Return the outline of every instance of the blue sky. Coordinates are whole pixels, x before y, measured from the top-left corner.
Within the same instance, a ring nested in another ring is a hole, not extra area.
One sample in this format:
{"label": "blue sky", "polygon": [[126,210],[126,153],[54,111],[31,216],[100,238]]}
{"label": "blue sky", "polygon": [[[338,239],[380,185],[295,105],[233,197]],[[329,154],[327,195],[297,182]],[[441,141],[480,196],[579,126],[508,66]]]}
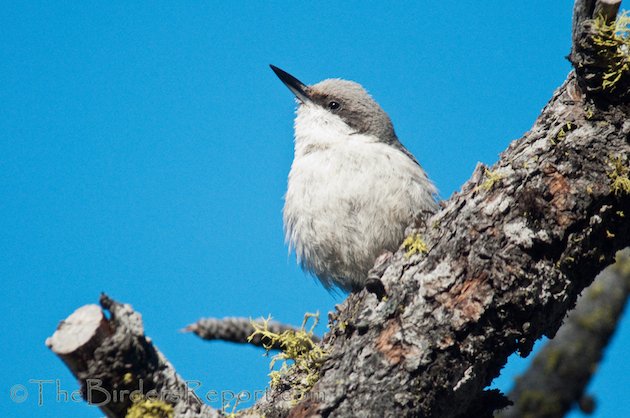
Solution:
{"label": "blue sky", "polygon": [[[283,242],[281,207],[292,154],[292,124],[294,105],[291,95],[267,67],[271,62],[310,84],[331,76],[352,79],[364,85],[390,114],[400,139],[417,157],[446,198],[470,176],[477,161],[492,164],[511,141],[525,133],[570,68],[564,57],[570,49],[571,0],[522,2],[445,2],[347,3],[213,2],[14,2],[4,4],[0,13],[0,292],[0,309],[6,316],[0,347],[0,410],[3,416],[101,417],[100,411],[81,402],[57,402],[54,385],[43,386],[42,405],[38,405],[36,380],[58,380],[62,390],[77,390],[75,379],[43,343],[60,321],[82,304],[95,303],[102,290],[142,312],[146,331],[185,378],[202,381],[202,390],[237,391],[263,388],[267,381],[268,361],[258,349],[222,343],[206,343],[177,330],[203,316],[272,316],[278,320],[299,324],[304,313],[318,310],[324,315],[341,301],[299,270]],[[630,368],[624,356],[630,343],[630,321],[625,319],[590,389],[600,401],[595,417],[630,416],[630,405],[620,401],[627,396]],[[524,361],[512,361],[497,384],[506,389]],[[21,404],[10,399],[10,390],[22,384],[30,394]]]}

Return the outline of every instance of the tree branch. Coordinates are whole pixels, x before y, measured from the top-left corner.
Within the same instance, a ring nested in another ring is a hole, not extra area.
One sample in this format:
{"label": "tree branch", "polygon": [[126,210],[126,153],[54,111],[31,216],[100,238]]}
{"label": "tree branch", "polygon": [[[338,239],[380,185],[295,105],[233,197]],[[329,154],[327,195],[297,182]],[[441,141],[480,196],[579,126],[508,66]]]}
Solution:
{"label": "tree branch", "polygon": [[111,316],[108,320],[99,305],[87,305],[78,309],[59,325],[53,336],[46,341],[47,346],[64,361],[81,384],[82,395],[87,402],[98,406],[108,418],[121,418],[126,416],[132,408],[142,411],[151,411],[155,416],[196,418],[205,417],[210,418],[220,416],[219,412],[205,405],[188,387],[186,383],[176,372],[173,367],[144,334],[141,316],[128,305],[116,302],[103,294],[100,301],[102,308],[110,312]]}
{"label": "tree branch", "polygon": [[[182,330],[185,332],[192,332],[204,340],[220,340],[238,343],[248,344],[277,350],[281,349],[279,341],[271,341],[259,334],[256,334],[250,339],[255,330],[251,319],[238,317],[219,318],[204,318],[193,324],[189,325]],[[283,324],[275,321],[267,321],[266,325],[269,332],[281,334],[287,331],[294,332],[298,329],[290,325]],[[252,321],[261,327],[265,324],[263,320]],[[313,342],[318,343],[320,338],[312,337]]]}
{"label": "tree branch", "polygon": [[627,250],[618,254],[617,263],[604,270],[582,296],[578,300],[576,307],[569,315],[567,319],[554,338],[548,342],[535,358],[526,373],[518,378],[515,386],[508,396],[515,401],[515,405],[500,413],[497,417],[504,418],[531,417],[550,418],[562,418],[577,403],[583,399],[585,389],[600,360],[622,314],[630,293],[630,252]]}

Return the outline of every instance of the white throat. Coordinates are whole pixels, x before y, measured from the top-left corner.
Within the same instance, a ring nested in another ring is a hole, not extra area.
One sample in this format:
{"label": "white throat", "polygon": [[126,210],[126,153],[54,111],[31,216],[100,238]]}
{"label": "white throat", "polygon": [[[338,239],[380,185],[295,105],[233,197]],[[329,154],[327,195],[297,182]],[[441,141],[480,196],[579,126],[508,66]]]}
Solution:
{"label": "white throat", "polygon": [[[354,129],[347,125],[343,119],[320,106],[310,103],[305,103],[298,107],[294,126],[295,132],[295,157],[298,158],[314,151],[327,149],[333,146],[347,143],[350,139],[359,141],[368,139],[365,135],[358,135]],[[371,139],[367,142],[375,142],[376,138]]]}

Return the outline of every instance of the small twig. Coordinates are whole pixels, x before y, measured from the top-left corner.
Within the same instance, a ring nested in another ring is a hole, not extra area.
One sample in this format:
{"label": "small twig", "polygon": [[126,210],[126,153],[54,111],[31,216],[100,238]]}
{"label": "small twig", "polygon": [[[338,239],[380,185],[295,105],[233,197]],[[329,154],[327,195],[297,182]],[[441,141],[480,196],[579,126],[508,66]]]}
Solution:
{"label": "small twig", "polygon": [[[226,318],[204,318],[193,324],[189,325],[182,330],[184,332],[191,332],[205,340],[219,340],[245,344],[250,344],[261,347],[267,347],[270,345],[271,349],[280,349],[279,345],[273,343],[259,334],[254,335],[250,341],[247,340],[255,331],[253,323],[263,326],[263,320],[253,320],[241,317],[228,317]],[[274,321],[268,321],[267,326],[270,332],[280,334],[286,331],[298,331],[296,327],[284,324]],[[319,338],[312,336],[314,342],[319,342]]]}

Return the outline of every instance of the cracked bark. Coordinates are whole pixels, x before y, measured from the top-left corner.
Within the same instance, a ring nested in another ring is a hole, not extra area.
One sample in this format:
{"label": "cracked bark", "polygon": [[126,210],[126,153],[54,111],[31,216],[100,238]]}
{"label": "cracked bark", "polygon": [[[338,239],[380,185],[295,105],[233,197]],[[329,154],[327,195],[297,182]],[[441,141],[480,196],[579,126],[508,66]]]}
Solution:
{"label": "cracked bark", "polygon": [[[622,79],[616,93],[598,90],[595,81],[605,66],[589,39],[596,2],[577,0],[575,6],[574,47],[570,58],[579,72],[572,72],[553,96],[529,132],[509,146],[490,170],[480,164],[464,187],[444,203],[444,208],[429,220],[422,235],[429,248],[428,253],[407,257],[401,249],[377,271],[388,295],[381,299],[365,290],[349,296],[330,317],[332,327],[321,343],[328,355],[316,384],[298,404],[290,401],[293,394],[291,384],[276,386],[269,397],[242,414],[271,417],[327,416],[452,417],[465,415],[490,416],[502,399],[482,390],[495,378],[513,351],[527,356],[538,337],[554,335],[567,311],[573,307],[578,295],[604,267],[611,263],[616,250],[630,245],[630,225],[624,218],[630,208],[630,194],[613,192],[610,185],[611,159],[617,158],[628,168],[630,120],[626,77]],[[289,373],[284,382],[292,382],[303,377]],[[103,357],[100,367],[109,370],[113,367]],[[141,373],[134,356],[126,359]],[[116,350],[115,343],[105,338],[112,353]],[[217,413],[209,409],[197,416],[211,416]],[[126,370],[118,367],[119,381]]]}

